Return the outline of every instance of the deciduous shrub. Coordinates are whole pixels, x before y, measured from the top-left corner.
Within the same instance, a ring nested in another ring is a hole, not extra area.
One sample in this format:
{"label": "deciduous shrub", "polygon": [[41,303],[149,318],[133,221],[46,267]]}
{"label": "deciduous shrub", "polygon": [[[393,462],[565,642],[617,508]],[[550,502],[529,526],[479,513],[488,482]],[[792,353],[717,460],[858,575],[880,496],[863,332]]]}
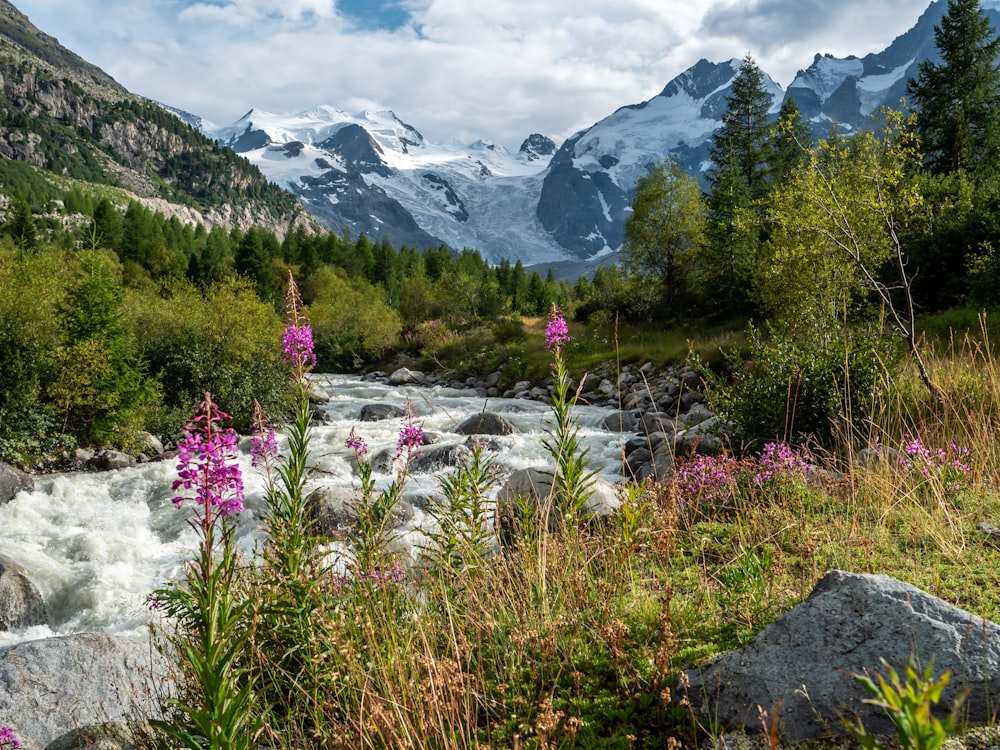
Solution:
{"label": "deciduous shrub", "polygon": [[152,374],[157,375],[163,387],[163,410],[160,431],[173,432],[183,423],[184,415],[192,413],[208,391],[218,403],[224,403],[238,429],[246,428],[251,423],[256,398],[268,413],[277,413],[287,407],[287,372],[272,342],[280,338],[282,325],[274,308],[257,297],[251,282],[241,279],[230,279],[211,286],[203,292],[184,282],[175,282],[165,288],[159,298],[133,296],[130,309],[132,323],[140,333],[140,347]]}
{"label": "deciduous shrub", "polygon": [[878,397],[888,388],[899,359],[898,349],[890,339],[870,329],[833,329],[809,326],[790,333],[771,330],[768,337],[752,325],[748,330],[747,352],[724,352],[728,373],[720,375],[702,367],[709,389],[709,397],[714,409],[734,423],[736,441],[756,445],[779,439],[797,442],[809,437],[828,445],[837,433],[838,425],[848,424],[861,430]]}

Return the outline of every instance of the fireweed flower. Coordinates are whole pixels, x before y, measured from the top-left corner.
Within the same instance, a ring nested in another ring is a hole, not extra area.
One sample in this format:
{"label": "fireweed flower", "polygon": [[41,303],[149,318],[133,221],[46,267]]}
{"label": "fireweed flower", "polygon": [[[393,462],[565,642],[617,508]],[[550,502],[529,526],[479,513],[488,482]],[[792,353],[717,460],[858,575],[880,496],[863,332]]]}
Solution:
{"label": "fireweed flower", "polygon": [[268,420],[259,402],[255,398],[254,407],[254,415],[252,420],[254,431],[251,437],[251,454],[253,467],[268,469],[272,460],[277,456],[279,452],[275,433]]}
{"label": "fireweed flower", "polygon": [[244,510],[244,495],[241,471],[236,461],[237,451],[237,435],[231,428],[220,428],[217,422],[231,417],[221,411],[207,393],[196,414],[185,427],[185,435],[178,444],[178,479],[172,483],[172,490],[184,489],[190,493],[172,498],[174,503],[179,508],[185,500],[194,500],[203,510],[206,517],[210,517],[213,510],[224,516]]}
{"label": "fireweed flower", "polygon": [[359,461],[368,451],[368,446],[364,439],[358,435],[354,427],[352,426],[351,431],[345,442],[346,446],[354,451]]}
{"label": "fireweed flower", "polygon": [[416,415],[411,402],[407,401],[406,409],[402,425],[397,442],[397,449],[396,456],[397,458],[405,452],[407,456],[416,448],[423,444],[423,432],[422,425],[415,423]]}
{"label": "fireweed flower", "polygon": [[733,484],[741,464],[735,459],[725,455],[718,456],[697,454],[679,466],[674,475],[674,481],[683,496],[711,501],[724,489]]}
{"label": "fireweed flower", "polygon": [[783,443],[772,442],[765,445],[764,449],[756,456],[757,470],[754,479],[755,484],[761,485],[776,477],[796,475],[804,478],[814,466],[808,456],[798,454],[789,446]]}
{"label": "fireweed flower", "polygon": [[282,338],[284,360],[292,365],[293,373],[299,380],[316,362],[312,332],[305,306],[301,302],[299,291],[291,272],[289,272],[289,282],[286,296],[285,319],[286,327]]}
{"label": "fireweed flower", "polygon": [[20,743],[16,736],[15,736],[12,728],[5,726],[0,726],[0,750],[10,750],[19,747]]}
{"label": "fireweed flower", "polygon": [[557,305],[553,304],[549,314],[549,321],[545,330],[545,343],[544,348],[547,350],[559,350],[563,345],[569,341],[569,337],[567,324],[561,310]]}

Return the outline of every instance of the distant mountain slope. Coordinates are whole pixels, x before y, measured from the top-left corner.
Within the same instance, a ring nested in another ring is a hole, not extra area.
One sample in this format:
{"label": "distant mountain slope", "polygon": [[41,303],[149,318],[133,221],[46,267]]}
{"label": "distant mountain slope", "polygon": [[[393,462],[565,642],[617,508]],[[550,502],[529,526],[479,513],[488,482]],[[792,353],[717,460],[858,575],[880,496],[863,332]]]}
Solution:
{"label": "distant mountain slope", "polygon": [[387,237],[396,245],[405,244],[421,249],[442,244],[455,248],[476,247],[491,261],[528,256],[538,261],[559,259],[565,254],[539,224],[530,221],[541,184],[541,176],[556,144],[540,134],[529,136],[517,154],[482,140],[469,146],[429,143],[418,131],[389,112],[347,113],[325,105],[297,113],[275,114],[253,110],[232,126],[211,133],[222,142],[245,156],[273,180],[298,195],[306,207],[328,227],[354,234],[364,231],[373,238]]}
{"label": "distant mountain slope", "polygon": [[292,195],[268,182],[260,171],[228,149],[223,148],[159,106],[131,94],[105,73],[60,45],[58,41],[35,28],[26,17],[5,0],[0,0],[0,156],[25,162],[52,173],[90,182],[124,187],[143,200],[172,202],[200,212],[210,223],[268,226],[281,232],[304,211]]}
{"label": "distant mountain slope", "polygon": [[[674,155],[684,168],[703,179],[710,164],[709,143],[719,125],[740,60],[713,62],[701,60],[669,82],[658,95],[642,103],[625,106],[568,139],[560,148],[532,149],[529,138],[518,155],[482,142],[468,146],[432,144],[390,112],[349,115],[327,106],[288,116],[253,111],[221,135],[223,142],[242,152],[272,179],[301,196],[306,206],[326,225],[353,232],[362,231],[420,247],[425,242],[443,242],[455,248],[475,246],[490,260],[519,259],[528,264],[597,259],[619,249],[634,187],[652,165]],[[810,66],[799,71],[786,92],[764,72],[775,114],[786,96],[793,98],[820,137],[836,122],[845,133],[868,126],[871,114],[883,106],[897,107],[921,60],[937,58],[933,32],[946,10],[947,0],[935,0],[911,28],[883,51],[859,58],[816,55]],[[1000,26],[997,0],[984,3],[995,26]]]}

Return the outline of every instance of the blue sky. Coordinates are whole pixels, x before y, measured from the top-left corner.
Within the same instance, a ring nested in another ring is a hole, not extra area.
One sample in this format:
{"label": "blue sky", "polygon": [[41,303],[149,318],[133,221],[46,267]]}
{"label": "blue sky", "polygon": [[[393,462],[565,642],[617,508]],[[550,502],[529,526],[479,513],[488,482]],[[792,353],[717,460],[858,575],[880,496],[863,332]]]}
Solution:
{"label": "blue sky", "polygon": [[928,0],[72,0],[12,0],[35,25],[84,58],[105,70],[131,91],[199,115],[223,127],[253,108],[277,113],[299,111],[324,104],[345,110],[390,109],[433,141],[488,139],[514,149],[532,132],[544,133],[558,142],[623,107],[654,97],[670,80],[703,57],[716,62],[749,54],[783,87],[820,52],[842,56],[879,51],[916,22]]}
{"label": "blue sky", "polygon": [[389,0],[340,0],[337,4],[337,8],[343,15],[357,23],[359,27],[370,30],[381,29],[391,31],[397,30],[409,22],[410,18],[410,12],[401,2]]}

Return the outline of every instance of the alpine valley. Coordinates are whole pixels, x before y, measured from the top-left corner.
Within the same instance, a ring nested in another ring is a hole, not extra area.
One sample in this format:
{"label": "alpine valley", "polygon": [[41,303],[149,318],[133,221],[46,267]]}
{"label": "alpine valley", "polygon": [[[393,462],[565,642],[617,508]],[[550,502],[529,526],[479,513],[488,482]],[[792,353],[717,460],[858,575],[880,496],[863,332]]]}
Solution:
{"label": "alpine valley", "polygon": [[[541,133],[529,134],[515,154],[495,143],[432,143],[391,111],[348,113],[331,106],[315,106],[297,113],[275,114],[253,109],[229,127],[215,127],[190,114],[165,107],[210,138],[242,155],[272,183],[291,191],[320,225],[353,236],[360,234],[422,249],[443,244],[456,249],[475,248],[491,263],[505,259],[556,268],[559,276],[574,278],[593,264],[610,262],[621,243],[634,185],[653,165],[673,154],[686,169],[703,179],[711,163],[709,150],[712,134],[719,126],[740,60],[713,62],[702,59],[668,83],[659,94],[646,101],[625,106],[558,145]],[[879,53],[846,58],[818,55],[784,89],[764,72],[775,115],[786,96],[794,99],[816,135],[824,135],[834,122],[844,134],[866,126],[880,106],[898,107],[920,61],[938,58],[933,31],[946,11],[947,0],[934,0],[912,28]],[[7,46],[25,47],[25,39],[45,39],[49,56],[61,49],[60,66],[76,65],[89,81],[109,78],[34,29],[4,0],[0,2],[21,25],[0,30]],[[15,129],[5,127],[0,135],[0,153],[17,160],[26,150]],[[1000,0],[983,2],[995,28],[1000,26]],[[8,101],[18,101],[9,91],[20,83],[5,76],[4,91]],[[148,154],[153,164],[164,157]]]}

